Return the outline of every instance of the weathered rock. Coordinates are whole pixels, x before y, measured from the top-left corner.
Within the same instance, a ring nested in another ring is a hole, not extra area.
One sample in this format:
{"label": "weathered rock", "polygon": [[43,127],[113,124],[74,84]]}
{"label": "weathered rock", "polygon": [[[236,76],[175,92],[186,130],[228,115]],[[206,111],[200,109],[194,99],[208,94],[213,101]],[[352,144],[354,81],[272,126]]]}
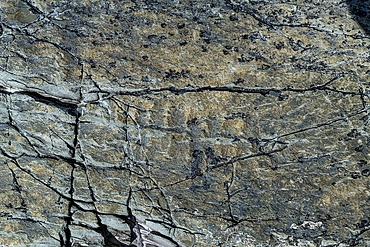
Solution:
{"label": "weathered rock", "polygon": [[368,1],[289,1],[275,0],[174,1],[116,0],[94,1],[5,0],[1,2],[0,111],[0,184],[0,244],[12,246],[38,245],[53,246],[359,246],[370,245],[369,197],[370,193],[369,132],[369,68]]}

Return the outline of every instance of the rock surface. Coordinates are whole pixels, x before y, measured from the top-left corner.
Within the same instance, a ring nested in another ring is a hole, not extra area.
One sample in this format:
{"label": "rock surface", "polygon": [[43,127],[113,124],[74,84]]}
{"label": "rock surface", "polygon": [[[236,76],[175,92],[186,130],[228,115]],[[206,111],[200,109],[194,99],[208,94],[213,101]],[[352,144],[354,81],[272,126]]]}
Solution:
{"label": "rock surface", "polygon": [[89,0],[62,1],[40,0],[5,0],[0,2],[0,158],[0,245],[19,246],[312,246],[370,246],[370,183],[369,89],[370,43],[367,1],[264,0],[176,0]]}

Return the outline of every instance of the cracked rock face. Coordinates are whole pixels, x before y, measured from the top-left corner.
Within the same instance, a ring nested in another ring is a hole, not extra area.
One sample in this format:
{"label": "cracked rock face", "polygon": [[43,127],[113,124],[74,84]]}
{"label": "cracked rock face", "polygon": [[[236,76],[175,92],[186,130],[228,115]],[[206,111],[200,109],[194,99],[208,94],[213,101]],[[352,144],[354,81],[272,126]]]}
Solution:
{"label": "cracked rock face", "polygon": [[369,77],[369,3],[365,1],[338,1],[227,0],[219,1],[115,0],[93,1],[4,0],[0,4],[0,245],[21,246],[273,246],[370,246],[369,198],[370,194]]}

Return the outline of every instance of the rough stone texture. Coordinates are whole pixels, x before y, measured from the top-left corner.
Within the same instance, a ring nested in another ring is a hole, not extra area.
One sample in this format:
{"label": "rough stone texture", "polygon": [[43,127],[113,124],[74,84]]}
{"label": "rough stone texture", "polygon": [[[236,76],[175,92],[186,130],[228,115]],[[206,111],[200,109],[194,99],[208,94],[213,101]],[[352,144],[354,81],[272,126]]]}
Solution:
{"label": "rough stone texture", "polygon": [[144,0],[76,0],[72,1],[30,0],[2,0],[0,4],[1,12],[0,35],[0,245],[19,246],[339,246],[370,246],[369,198],[370,194],[369,77],[370,70],[368,1],[268,0],[198,0],[194,1]]}

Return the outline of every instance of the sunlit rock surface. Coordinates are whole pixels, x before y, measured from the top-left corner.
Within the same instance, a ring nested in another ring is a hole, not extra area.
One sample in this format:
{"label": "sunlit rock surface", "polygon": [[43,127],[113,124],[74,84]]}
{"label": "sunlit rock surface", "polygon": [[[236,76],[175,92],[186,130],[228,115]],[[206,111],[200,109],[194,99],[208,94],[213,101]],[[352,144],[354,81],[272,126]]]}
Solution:
{"label": "sunlit rock surface", "polygon": [[369,105],[370,41],[367,32],[367,3],[334,1],[232,0],[205,1],[134,0],[130,1],[98,0],[94,1],[4,0],[0,2],[0,141],[0,245],[19,246],[312,246],[370,246],[370,220]]}

